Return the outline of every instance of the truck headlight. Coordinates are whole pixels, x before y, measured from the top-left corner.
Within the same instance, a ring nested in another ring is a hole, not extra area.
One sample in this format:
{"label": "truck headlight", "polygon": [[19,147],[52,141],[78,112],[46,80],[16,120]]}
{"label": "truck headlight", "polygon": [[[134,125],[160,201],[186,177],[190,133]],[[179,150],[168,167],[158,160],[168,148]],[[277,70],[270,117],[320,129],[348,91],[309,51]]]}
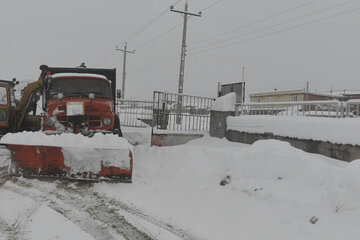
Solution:
{"label": "truck headlight", "polygon": [[47,118],[46,123],[47,126],[51,127],[55,125],[55,120],[52,118]]}
{"label": "truck headlight", "polygon": [[111,119],[106,117],[106,118],[103,119],[103,121],[104,125],[110,125],[111,123]]}
{"label": "truck headlight", "polygon": [[0,121],[5,121],[7,117],[7,112],[4,110],[0,110]]}

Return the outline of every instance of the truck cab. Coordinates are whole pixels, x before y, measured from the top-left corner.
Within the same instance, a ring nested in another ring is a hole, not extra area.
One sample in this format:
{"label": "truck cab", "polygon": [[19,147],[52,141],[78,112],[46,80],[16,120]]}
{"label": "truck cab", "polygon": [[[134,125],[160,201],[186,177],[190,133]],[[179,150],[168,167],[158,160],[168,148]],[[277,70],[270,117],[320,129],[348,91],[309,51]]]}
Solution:
{"label": "truck cab", "polygon": [[73,68],[57,69],[47,67],[43,86],[43,106],[45,113],[43,120],[43,130],[50,133],[58,133],[65,132],[80,133],[87,136],[92,135],[97,132],[108,133],[121,134],[119,118],[115,111],[115,98],[113,88],[114,84],[105,74],[93,73],[95,69]]}
{"label": "truck cab", "polygon": [[4,133],[9,131],[11,118],[14,112],[16,105],[14,93],[14,90],[15,82],[12,81],[0,80],[0,133]]}

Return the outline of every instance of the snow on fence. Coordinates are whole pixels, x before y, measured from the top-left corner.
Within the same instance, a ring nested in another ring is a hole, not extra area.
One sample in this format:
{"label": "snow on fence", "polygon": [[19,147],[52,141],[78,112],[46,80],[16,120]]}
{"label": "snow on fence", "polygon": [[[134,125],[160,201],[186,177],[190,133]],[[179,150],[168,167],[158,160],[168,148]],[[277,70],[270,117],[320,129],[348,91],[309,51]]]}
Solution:
{"label": "snow on fence", "polygon": [[244,115],[265,115],[288,116],[295,116],[318,117],[330,117],[335,118],[356,117],[360,117],[360,100],[350,100],[346,102],[341,102],[337,100],[329,100],[325,101],[309,101],[287,102],[262,102],[240,103],[235,104],[235,116]]}
{"label": "snow on fence", "polygon": [[153,97],[153,130],[160,132],[172,132],[176,133],[179,132],[183,133],[192,132],[200,132],[209,131],[210,117],[210,110],[215,99],[211,98],[172,93],[162,92],[155,91]]}

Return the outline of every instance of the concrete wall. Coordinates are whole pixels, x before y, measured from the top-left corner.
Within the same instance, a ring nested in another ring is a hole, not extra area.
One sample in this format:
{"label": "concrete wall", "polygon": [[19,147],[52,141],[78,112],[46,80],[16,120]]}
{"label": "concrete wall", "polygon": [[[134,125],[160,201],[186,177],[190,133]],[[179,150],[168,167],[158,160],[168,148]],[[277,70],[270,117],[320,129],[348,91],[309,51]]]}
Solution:
{"label": "concrete wall", "polygon": [[226,119],[229,116],[235,116],[234,112],[223,112],[211,111],[210,124],[210,136],[217,137],[221,138],[226,137],[229,141],[251,144],[259,140],[270,139],[274,139],[289,142],[293,146],[297,148],[301,149],[307,152],[321,154],[333,158],[349,162],[356,159],[360,159],[360,145],[336,144],[328,142],[319,141],[311,140],[306,140],[294,138],[273,135],[273,133],[268,133],[260,134],[243,132],[232,130],[227,130]]}
{"label": "concrete wall", "polygon": [[151,145],[154,146],[171,146],[184,144],[190,141],[191,140],[198,138],[203,137],[203,134],[159,134],[153,133],[151,137]]}
{"label": "concrete wall", "polygon": [[215,111],[211,111],[210,114],[210,136],[215,137],[221,138],[225,137],[227,126],[226,122],[226,118],[229,116],[235,116],[235,112],[234,111],[226,112]]}
{"label": "concrete wall", "polygon": [[336,144],[328,142],[319,141],[311,140],[306,140],[294,138],[273,135],[272,133],[259,134],[253,133],[242,132],[231,130],[226,131],[226,138],[234,142],[239,142],[249,144],[251,144],[258,140],[269,139],[274,139],[289,142],[293,146],[297,148],[301,149],[307,152],[321,154],[333,158],[349,162],[356,159],[360,159],[360,146],[358,145],[340,144]]}

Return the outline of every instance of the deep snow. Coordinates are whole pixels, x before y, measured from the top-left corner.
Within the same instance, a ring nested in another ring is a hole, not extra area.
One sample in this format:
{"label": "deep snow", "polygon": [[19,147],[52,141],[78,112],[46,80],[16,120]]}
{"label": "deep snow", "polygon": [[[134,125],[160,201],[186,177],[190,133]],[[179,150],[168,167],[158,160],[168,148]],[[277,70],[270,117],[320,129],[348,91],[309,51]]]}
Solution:
{"label": "deep snow", "polygon": [[[134,148],[134,172],[132,184],[121,184],[98,183],[88,190],[90,195],[93,191],[105,197],[118,200],[164,223],[170,228],[182,229],[196,239],[227,239],[257,239],[323,239],[356,240],[360,235],[360,229],[357,225],[360,220],[360,160],[348,163],[305,152],[292,147],[287,143],[274,140],[259,141],[251,145],[240,144],[206,136],[183,145],[171,147],[149,147],[149,128],[143,131],[124,129],[125,137],[136,135],[136,142],[142,143]],[[8,191],[0,187],[0,228],[2,221],[14,222],[24,218],[27,225],[25,239],[37,239],[38,223],[47,224],[46,229],[53,229],[60,225],[69,238],[78,235],[80,239],[89,239],[88,235],[58,214],[47,208],[47,202],[34,203],[31,199]],[[158,229],[144,220],[118,209],[125,219],[142,229],[146,229],[159,239],[169,240],[182,238],[167,235],[164,229]],[[54,231],[45,231],[46,236],[56,236]],[[228,179],[228,184],[220,185],[222,179]],[[311,224],[310,219],[318,220]],[[8,161],[1,157],[3,163]]]}
{"label": "deep snow", "polygon": [[[192,141],[185,145],[172,147],[154,147],[138,146],[135,150],[134,176],[132,185],[98,183],[94,186],[94,190],[109,197],[120,199],[128,204],[136,207],[172,225],[186,230],[201,239],[358,239],[360,231],[356,224],[360,219],[360,169],[358,160],[349,164],[317,155],[307,153],[292,147],[287,143],[274,140],[259,141],[250,146],[208,137]],[[232,181],[224,187],[220,185],[221,180],[229,175]],[[315,224],[309,223],[312,217],[319,218]]]}
{"label": "deep snow", "polygon": [[236,95],[236,93],[232,92],[216,99],[213,104],[211,108],[212,111],[220,111],[224,112],[231,111],[235,111]]}

